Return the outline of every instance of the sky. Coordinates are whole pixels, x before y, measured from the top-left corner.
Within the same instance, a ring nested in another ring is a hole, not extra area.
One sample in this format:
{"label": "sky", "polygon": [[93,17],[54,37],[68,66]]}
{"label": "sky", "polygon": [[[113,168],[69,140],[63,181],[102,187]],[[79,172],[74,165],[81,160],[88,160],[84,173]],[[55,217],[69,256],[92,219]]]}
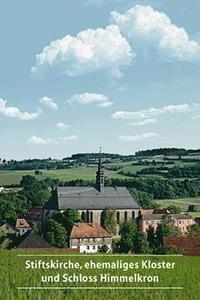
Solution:
{"label": "sky", "polygon": [[164,147],[200,148],[199,128],[200,122],[200,23],[199,15],[200,4],[198,0],[189,1],[185,0],[143,0],[139,1],[127,0],[99,0],[49,1],[45,0],[15,1],[8,0],[0,2],[0,134],[0,157],[8,159],[43,158],[62,158],[79,152],[97,152],[101,145],[103,152],[131,154],[139,150]]}

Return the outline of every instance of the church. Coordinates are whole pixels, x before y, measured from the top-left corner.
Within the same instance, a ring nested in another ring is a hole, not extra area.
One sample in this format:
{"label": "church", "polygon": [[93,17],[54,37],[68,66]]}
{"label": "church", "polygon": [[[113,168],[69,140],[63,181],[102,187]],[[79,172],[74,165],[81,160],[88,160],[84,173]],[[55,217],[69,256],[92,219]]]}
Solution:
{"label": "church", "polygon": [[105,187],[104,172],[102,168],[102,163],[101,152],[100,152],[98,164],[98,168],[96,174],[96,187],[57,187],[52,196],[46,204],[44,208],[44,221],[51,217],[54,213],[63,212],[69,208],[73,208],[77,210],[80,214],[82,220],[88,223],[96,223],[101,224],[101,215],[103,210],[107,208],[115,209],[116,215],[116,220],[117,224],[133,220],[137,217],[140,207],[132,197],[126,187]]}

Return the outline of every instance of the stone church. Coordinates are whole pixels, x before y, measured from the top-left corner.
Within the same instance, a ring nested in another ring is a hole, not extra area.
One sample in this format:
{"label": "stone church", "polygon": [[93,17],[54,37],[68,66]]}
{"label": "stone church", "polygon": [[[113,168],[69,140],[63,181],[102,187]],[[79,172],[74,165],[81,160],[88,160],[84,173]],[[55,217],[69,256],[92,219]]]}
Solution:
{"label": "stone church", "polygon": [[97,172],[96,173],[96,187],[59,187],[54,191],[52,196],[46,204],[44,208],[44,221],[51,217],[54,213],[63,212],[68,208],[72,208],[77,209],[81,216],[84,221],[88,223],[96,223],[101,224],[101,217],[102,211],[106,208],[110,208],[115,210],[116,214],[116,220],[117,224],[127,221],[134,220],[138,215],[140,207],[132,197],[126,187],[106,187],[104,183],[104,172],[102,168],[102,164],[101,153],[100,153]]}

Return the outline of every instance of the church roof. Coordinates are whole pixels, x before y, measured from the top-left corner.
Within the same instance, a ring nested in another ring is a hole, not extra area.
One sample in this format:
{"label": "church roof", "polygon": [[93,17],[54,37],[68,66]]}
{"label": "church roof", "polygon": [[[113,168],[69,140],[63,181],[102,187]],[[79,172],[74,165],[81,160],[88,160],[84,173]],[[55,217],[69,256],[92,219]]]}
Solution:
{"label": "church roof", "polygon": [[103,194],[93,187],[58,187],[54,196],[49,200],[45,206],[46,209],[64,210],[68,208],[83,209],[87,210],[88,209],[97,209],[101,210],[109,207],[115,209],[139,209],[140,207],[132,197],[126,187],[105,187]]}

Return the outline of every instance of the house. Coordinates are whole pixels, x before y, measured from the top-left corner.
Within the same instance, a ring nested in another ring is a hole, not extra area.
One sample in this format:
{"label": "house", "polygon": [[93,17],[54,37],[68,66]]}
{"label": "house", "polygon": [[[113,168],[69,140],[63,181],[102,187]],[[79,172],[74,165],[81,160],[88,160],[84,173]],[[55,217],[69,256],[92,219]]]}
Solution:
{"label": "house", "polygon": [[164,238],[164,242],[165,246],[170,247],[175,247],[179,249],[183,255],[194,256],[200,256],[200,237],[196,237],[182,236],[180,237],[166,237]]}
{"label": "house", "polygon": [[41,237],[37,234],[33,232],[29,232],[28,234],[27,232],[25,239],[19,244],[17,248],[22,249],[36,249],[47,248],[51,248],[51,245]]}
{"label": "house", "polygon": [[25,234],[27,231],[31,231],[31,227],[27,222],[25,219],[17,219],[15,228],[17,229],[17,236],[21,236]]}
{"label": "house", "polygon": [[1,233],[10,234],[16,234],[17,232],[17,230],[13,227],[7,223],[5,223],[0,226],[0,231]]}
{"label": "house", "polygon": [[81,254],[82,253],[95,253],[99,251],[103,245],[107,245],[109,253],[112,249],[112,236],[103,228],[98,224],[96,223],[78,223],[73,225],[70,237],[70,248],[75,249],[79,249]]}
{"label": "house", "polygon": [[51,217],[54,213],[63,212],[68,208],[72,208],[77,209],[81,216],[82,220],[88,223],[93,223],[101,224],[101,215],[103,210],[107,208],[115,209],[116,213],[116,217],[117,225],[125,221],[130,221],[135,219],[138,215],[140,207],[132,197],[126,187],[106,187],[104,183],[104,171],[102,170],[101,153],[100,154],[98,165],[98,169],[96,173],[96,187],[77,187],[73,186],[65,187],[59,187],[53,192],[52,196],[49,200],[44,207],[44,221]]}
{"label": "house", "polygon": [[[139,222],[140,222],[140,227],[143,232],[146,232],[149,227],[153,227],[155,231],[159,223],[162,223],[164,216],[166,216],[166,214],[146,214],[142,215]],[[167,214],[168,217],[169,215],[172,219],[173,223],[174,226],[179,228],[180,229],[182,233],[186,233],[188,230],[188,226],[190,226],[194,224],[195,223],[194,221],[189,215],[185,214]]]}
{"label": "house", "polygon": [[44,211],[42,207],[35,207],[31,208],[29,212],[28,212],[26,217],[28,221],[34,224],[35,224],[40,230],[42,225],[43,219],[43,215]]}

